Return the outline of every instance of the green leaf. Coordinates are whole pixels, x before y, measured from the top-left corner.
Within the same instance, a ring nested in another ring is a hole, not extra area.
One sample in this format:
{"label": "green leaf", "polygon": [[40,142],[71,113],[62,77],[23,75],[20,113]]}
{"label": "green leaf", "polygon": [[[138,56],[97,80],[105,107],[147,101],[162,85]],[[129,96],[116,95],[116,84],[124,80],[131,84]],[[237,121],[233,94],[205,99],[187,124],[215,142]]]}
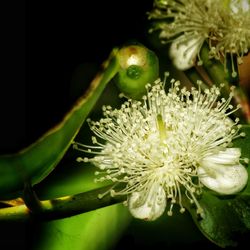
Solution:
{"label": "green leaf", "polygon": [[[218,196],[208,191],[204,191],[201,198],[199,202],[202,207],[204,211],[204,217],[202,218],[198,217],[196,213],[196,209],[192,207],[188,207],[188,211],[189,210],[194,220],[198,227],[205,236],[213,242],[218,245],[222,247],[230,246],[234,246],[238,244],[241,238],[245,233],[249,233],[250,227],[250,189],[249,180],[246,188],[242,192],[237,195],[228,197],[222,196]],[[250,126],[243,126],[242,131],[246,133],[246,137],[242,138],[238,138],[234,143],[234,147],[240,147],[242,151],[242,158],[246,157],[250,159]],[[250,176],[250,167],[248,166],[247,170]]]}
{"label": "green leaf", "polygon": [[15,196],[15,192],[22,190],[25,181],[29,181],[34,185],[44,179],[55,167],[62,158],[72,142],[72,140],[79,130],[81,126],[103,91],[108,82],[112,79],[119,69],[119,65],[116,57],[117,49],[114,49],[111,54],[109,59],[103,65],[103,71],[95,77],[91,83],[89,88],[79,99],[70,111],[66,114],[61,123],[60,123],[46,133],[34,143],[17,154],[0,156],[0,198],[12,197]]}
{"label": "green leaf", "polygon": [[112,249],[112,247],[116,242],[127,225],[130,217],[126,208],[120,204],[115,205],[68,218],[44,223],[40,227],[36,233],[34,245],[31,249],[42,250],[68,250],[72,249],[79,250],[107,250]]}
{"label": "green leaf", "polygon": [[219,197],[213,195],[208,192],[203,192],[202,198],[199,202],[202,207],[204,211],[204,218],[201,219],[200,220],[195,211],[191,210],[191,213],[195,221],[199,228],[206,237],[216,244],[222,247],[231,246],[235,246],[236,242],[234,238],[235,232],[241,232],[242,224],[234,210],[228,204],[229,200],[225,200]]}

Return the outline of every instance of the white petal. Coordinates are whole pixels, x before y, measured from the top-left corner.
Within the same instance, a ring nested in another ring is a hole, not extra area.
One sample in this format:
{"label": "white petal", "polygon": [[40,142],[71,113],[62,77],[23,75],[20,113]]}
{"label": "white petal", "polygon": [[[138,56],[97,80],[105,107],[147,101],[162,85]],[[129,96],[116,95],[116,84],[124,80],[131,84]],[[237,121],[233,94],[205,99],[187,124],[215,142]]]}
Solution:
{"label": "white petal", "polygon": [[214,154],[204,157],[201,164],[204,164],[208,166],[212,164],[214,166],[215,164],[219,164],[234,165],[238,163],[241,155],[241,151],[240,148],[227,148],[227,149],[216,154]]}
{"label": "white petal", "polygon": [[[170,53],[170,56],[173,61],[173,63],[177,69],[181,70],[185,70],[191,68],[195,63],[196,58],[204,41],[204,39],[200,37],[187,40],[186,39],[185,37],[181,36],[179,38],[174,41],[171,45],[169,53]],[[181,41],[186,40],[185,43]]]}
{"label": "white petal", "polygon": [[236,148],[232,148],[219,153],[215,155],[212,155],[203,159],[200,163],[200,167],[198,168],[198,172],[199,178],[202,184],[212,190],[218,193],[227,195],[234,194],[241,191],[245,187],[247,183],[248,177],[248,173],[245,167],[238,163],[239,161],[239,152]]}
{"label": "white petal", "polygon": [[[161,216],[165,210],[166,206],[166,195],[164,190],[161,186],[157,184],[153,184],[147,194],[144,193],[146,192],[133,192],[129,198],[128,203],[129,209],[131,213],[135,218],[147,220],[151,221],[155,220]],[[145,198],[145,202],[141,205],[141,200],[144,200]]]}

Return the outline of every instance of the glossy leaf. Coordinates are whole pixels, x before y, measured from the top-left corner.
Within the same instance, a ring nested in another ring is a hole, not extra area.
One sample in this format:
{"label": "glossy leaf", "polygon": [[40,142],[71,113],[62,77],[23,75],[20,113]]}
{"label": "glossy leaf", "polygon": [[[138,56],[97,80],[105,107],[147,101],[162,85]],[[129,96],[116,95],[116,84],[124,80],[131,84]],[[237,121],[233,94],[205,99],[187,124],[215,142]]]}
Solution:
{"label": "glossy leaf", "polygon": [[[204,218],[197,217],[196,210],[192,207],[188,207],[195,222],[203,234],[213,242],[222,247],[230,246],[234,246],[241,243],[240,240],[245,234],[250,232],[250,190],[249,179],[248,181],[248,185],[242,192],[237,195],[228,197],[226,196],[218,196],[208,191],[204,191],[200,200],[198,201],[204,210]],[[250,126],[244,126],[242,130],[246,133],[246,137],[237,139],[234,143],[234,147],[240,147],[242,151],[242,157],[245,158],[246,157],[250,159]],[[250,176],[250,167],[248,166],[247,170]]]}
{"label": "glossy leaf", "polygon": [[44,223],[41,226],[38,237],[34,245],[31,249],[42,250],[48,249],[53,250],[66,250],[70,249],[93,250],[109,250],[116,242],[126,226],[128,222],[128,216],[127,209],[121,204],[115,205],[68,218]]}
{"label": "glossy leaf", "polygon": [[62,158],[69,147],[74,137],[77,133],[89,113],[93,107],[107,84],[114,76],[119,68],[116,57],[117,49],[114,49],[109,58],[103,65],[103,71],[94,78],[90,85],[89,89],[79,99],[70,111],[66,114],[61,123],[60,123],[46,133],[36,142],[17,154],[11,155],[0,156],[0,198],[7,197],[12,193],[16,192],[22,189],[25,181],[30,181],[33,185],[44,179],[55,167]]}

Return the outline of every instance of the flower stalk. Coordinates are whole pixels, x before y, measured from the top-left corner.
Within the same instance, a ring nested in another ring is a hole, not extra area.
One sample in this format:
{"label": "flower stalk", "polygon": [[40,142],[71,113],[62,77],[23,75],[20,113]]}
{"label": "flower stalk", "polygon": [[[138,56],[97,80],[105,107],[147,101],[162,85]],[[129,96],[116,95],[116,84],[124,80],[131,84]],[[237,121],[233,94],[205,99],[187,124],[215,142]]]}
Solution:
{"label": "flower stalk", "polygon": [[34,213],[24,204],[0,209],[0,221],[26,221],[32,219],[47,220],[51,220],[60,219],[76,215],[94,210],[121,202],[125,200],[125,197],[121,196],[112,197],[108,195],[106,195],[100,199],[97,195],[107,192],[110,188],[110,186],[104,187],[93,190],[87,192],[81,193],[75,195],[67,196],[49,200],[40,201],[40,206],[39,213]]}

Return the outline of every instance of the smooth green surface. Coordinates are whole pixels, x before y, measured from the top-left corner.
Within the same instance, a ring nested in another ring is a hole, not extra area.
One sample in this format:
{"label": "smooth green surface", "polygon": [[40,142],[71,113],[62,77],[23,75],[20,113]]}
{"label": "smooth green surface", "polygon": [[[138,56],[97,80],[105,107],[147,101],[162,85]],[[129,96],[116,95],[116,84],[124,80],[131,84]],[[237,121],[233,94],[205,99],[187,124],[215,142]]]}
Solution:
{"label": "smooth green surface", "polygon": [[73,249],[80,250],[109,250],[117,240],[127,225],[129,220],[129,216],[126,208],[120,204],[119,204],[72,217],[55,221],[43,223],[41,224],[32,247],[32,249],[41,250],[68,250]]}
{"label": "smooth green surface", "polygon": [[7,197],[12,193],[14,193],[23,189],[24,182],[29,181],[34,185],[44,179],[55,167],[62,158],[69,147],[74,137],[77,133],[86,118],[100,96],[106,85],[114,76],[116,74],[119,67],[116,58],[117,49],[114,49],[108,61],[103,66],[103,71],[95,77],[86,93],[85,93],[79,99],[74,106],[65,116],[61,123],[60,123],[49,131],[37,141],[29,147],[14,155],[0,156],[0,197],[3,198]]}

